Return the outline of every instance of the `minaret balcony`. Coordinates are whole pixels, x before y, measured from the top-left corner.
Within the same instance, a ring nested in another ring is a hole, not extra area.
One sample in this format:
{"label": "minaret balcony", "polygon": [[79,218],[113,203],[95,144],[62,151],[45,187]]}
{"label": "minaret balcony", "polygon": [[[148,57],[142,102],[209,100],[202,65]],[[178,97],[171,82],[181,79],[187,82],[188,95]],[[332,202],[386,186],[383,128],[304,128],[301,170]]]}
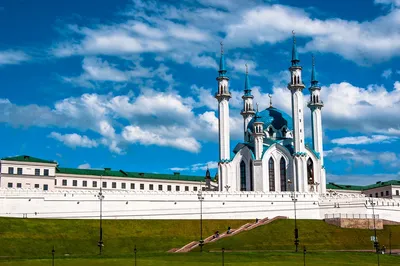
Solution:
{"label": "minaret balcony", "polygon": [[311,108],[322,108],[324,105],[323,101],[315,102],[309,101],[307,104],[308,107]]}
{"label": "minaret balcony", "polygon": [[247,110],[242,109],[240,113],[242,115],[255,115],[255,111],[253,109]]}
{"label": "minaret balcony", "polygon": [[226,92],[222,93],[215,93],[215,96],[214,96],[217,100],[228,99],[228,101],[231,97],[231,96],[230,92],[226,93]]}

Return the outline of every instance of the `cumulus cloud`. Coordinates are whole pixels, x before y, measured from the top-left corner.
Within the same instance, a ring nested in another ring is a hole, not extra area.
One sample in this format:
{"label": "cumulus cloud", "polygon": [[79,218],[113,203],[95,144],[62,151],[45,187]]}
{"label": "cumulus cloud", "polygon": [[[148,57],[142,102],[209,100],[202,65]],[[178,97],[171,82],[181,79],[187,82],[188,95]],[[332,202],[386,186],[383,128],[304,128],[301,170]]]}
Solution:
{"label": "cumulus cloud", "polygon": [[386,71],[385,69],[381,75],[383,77],[386,79],[390,78],[392,74],[392,70],[390,69],[386,69]]}
{"label": "cumulus cloud", "polygon": [[398,140],[398,137],[381,135],[372,135],[371,137],[367,136],[346,137],[333,139],[332,138],[331,143],[332,143],[340,145],[359,145],[377,143],[390,143]]}
{"label": "cumulus cloud", "polygon": [[78,169],[90,169],[91,167],[92,166],[88,163],[85,163],[80,165],[79,164]]}
{"label": "cumulus cloud", "polygon": [[101,87],[105,82],[111,82],[114,84],[124,84],[128,83],[141,84],[145,84],[148,80],[150,85],[153,82],[152,79],[156,78],[167,83],[172,87],[174,85],[175,81],[171,73],[169,75],[169,68],[163,64],[159,64],[158,68],[143,67],[139,60],[134,63],[127,69],[122,70],[118,68],[118,66],[100,58],[88,56],[84,58],[82,62],[82,68],[83,72],[79,76],[71,77],[62,77],[63,81],[70,83],[76,86],[91,88]]}
{"label": "cumulus cloud", "polygon": [[98,143],[94,140],[91,139],[84,135],[82,136],[78,134],[75,133],[71,134],[63,134],[65,135],[55,132],[51,132],[49,136],[50,137],[55,139],[63,143],[67,146],[74,148],[79,147],[89,148],[93,148],[98,146]]}
{"label": "cumulus cloud", "polygon": [[399,163],[398,164],[399,158],[396,153],[392,152],[373,152],[366,150],[359,150],[347,148],[336,147],[332,149],[324,152],[325,156],[329,158],[330,160],[335,161],[346,161],[349,163],[359,165],[375,165],[373,164],[378,163],[395,168],[393,167],[398,167]]}
{"label": "cumulus cloud", "polygon": [[218,162],[212,161],[210,161],[206,163],[199,163],[193,164],[189,166],[185,167],[175,167],[169,168],[169,170],[176,171],[191,171],[193,172],[201,170],[201,171],[205,171],[208,169],[214,169],[218,168]]}
{"label": "cumulus cloud", "polygon": [[7,51],[0,51],[0,65],[18,64],[22,62],[27,61],[31,59],[31,57],[25,53],[21,51],[9,50],[5,50]]}

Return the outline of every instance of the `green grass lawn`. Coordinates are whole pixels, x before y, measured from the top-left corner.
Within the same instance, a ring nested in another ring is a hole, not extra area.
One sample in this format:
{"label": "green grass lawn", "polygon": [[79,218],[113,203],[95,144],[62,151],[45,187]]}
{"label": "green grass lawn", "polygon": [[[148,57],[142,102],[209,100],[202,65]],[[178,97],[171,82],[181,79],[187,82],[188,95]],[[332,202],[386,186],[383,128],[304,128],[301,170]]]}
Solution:
{"label": "green grass lawn", "polygon": [[[327,224],[325,222],[316,220],[298,220],[300,246],[306,245],[309,250],[350,250],[373,249],[373,245],[369,237],[374,235],[374,231],[365,229],[346,229]],[[223,247],[230,250],[242,251],[247,250],[292,250],[294,246],[294,220],[279,220],[270,224],[240,233],[232,237],[222,239],[204,246],[204,250],[218,250]],[[388,249],[389,245],[389,230],[392,230],[392,248],[400,249],[400,226],[385,226],[383,230],[377,230],[377,234],[380,245],[385,245]]]}
{"label": "green grass lawn", "polygon": [[[42,257],[50,251],[54,245],[58,254],[85,255],[96,255],[98,251],[97,243],[99,239],[99,220],[64,220],[0,218],[0,257],[8,256],[15,257]],[[140,251],[165,252],[172,248],[177,248],[199,238],[200,225],[198,220],[103,220],[103,227],[104,251],[105,255],[122,255],[131,252],[136,244]],[[236,228],[249,221],[240,220],[204,220],[203,225],[203,234],[206,238],[217,230],[224,231],[229,226]]]}
{"label": "green grass lawn", "polygon": [[[142,254],[138,253],[137,265],[144,266],[175,266],[222,265],[221,253],[195,253],[176,254],[160,253],[155,254],[147,253]],[[225,252],[225,265],[237,266],[241,265],[252,266],[266,265],[273,266],[298,266],[303,265],[303,253],[263,253],[257,252],[237,253]],[[311,252],[306,254],[306,265],[311,266],[319,266],[328,264],[331,266],[340,266],[347,265],[360,266],[358,265],[368,266],[377,265],[377,258],[376,254],[370,253],[354,253],[342,252],[316,253]],[[57,259],[55,265],[60,266],[119,266],[134,265],[133,257],[124,257],[120,258],[83,258]],[[28,260],[0,261],[0,266],[46,266],[51,265],[51,260],[38,259],[36,260]],[[400,256],[380,255],[381,266],[400,265]]]}

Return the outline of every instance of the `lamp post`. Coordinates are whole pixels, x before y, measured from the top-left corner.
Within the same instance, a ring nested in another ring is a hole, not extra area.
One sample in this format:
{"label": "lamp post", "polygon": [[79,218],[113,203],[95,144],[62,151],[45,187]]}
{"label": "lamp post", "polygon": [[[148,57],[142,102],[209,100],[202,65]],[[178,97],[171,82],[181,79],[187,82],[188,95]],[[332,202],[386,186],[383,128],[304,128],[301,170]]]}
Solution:
{"label": "lamp post", "polygon": [[204,243],[203,239],[203,235],[202,220],[202,203],[204,199],[204,196],[202,194],[202,189],[200,186],[200,189],[198,193],[198,198],[200,202],[200,239],[199,244],[200,248],[200,252],[202,252]]}
{"label": "lamp post", "polygon": [[101,175],[100,182],[100,190],[98,194],[98,196],[100,203],[100,223],[99,236],[99,240],[98,244],[99,248],[99,254],[102,255],[102,249],[104,245],[103,242],[103,236],[102,219],[102,202],[104,198],[104,196],[102,192],[102,177]]}
{"label": "lamp post", "polygon": [[222,266],[224,266],[224,256],[225,248],[222,248],[222,253],[221,251],[222,255]]}
{"label": "lamp post", "polygon": [[52,253],[52,266],[54,266],[54,262],[55,252],[54,244],[53,246]]}
{"label": "lamp post", "polygon": [[306,266],[306,248],[304,245],[303,252],[303,258],[304,266]]}
{"label": "lamp post", "polygon": [[298,247],[299,243],[298,236],[297,219],[296,204],[297,200],[296,195],[296,189],[294,185],[292,186],[292,183],[290,179],[288,181],[290,187],[294,187],[293,188],[292,195],[292,200],[294,204],[294,216],[295,224],[294,235],[295,241],[294,239],[295,247],[295,252],[298,252]]}
{"label": "lamp post", "polygon": [[392,247],[391,242],[392,232],[390,228],[389,235],[389,251],[390,249],[389,255],[393,254],[392,253]]}
{"label": "lamp post", "polygon": [[136,255],[137,251],[136,245],[135,244],[134,253],[134,265],[136,266],[137,264],[137,259]]}
{"label": "lamp post", "polygon": [[378,266],[380,265],[379,250],[379,243],[377,239],[376,230],[375,216],[374,212],[374,208],[375,204],[372,198],[370,198],[370,201],[369,201],[372,207],[373,214],[374,230],[374,246],[376,250]]}

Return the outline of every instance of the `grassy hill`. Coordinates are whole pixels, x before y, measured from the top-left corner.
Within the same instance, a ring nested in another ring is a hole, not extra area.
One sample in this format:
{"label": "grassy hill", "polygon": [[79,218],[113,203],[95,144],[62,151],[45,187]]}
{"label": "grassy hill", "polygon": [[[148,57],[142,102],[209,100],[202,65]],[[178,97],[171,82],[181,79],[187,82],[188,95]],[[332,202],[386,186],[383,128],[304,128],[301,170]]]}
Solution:
{"label": "grassy hill", "polygon": [[[63,256],[69,254],[74,257],[93,256],[98,254],[97,242],[99,238],[99,220],[70,220],[22,219],[0,218],[0,257],[20,257],[24,258],[45,257],[49,255],[54,244],[57,256]],[[104,256],[131,256],[135,244],[141,253],[146,252],[164,252],[172,248],[178,248],[192,241],[199,239],[199,220],[104,220],[103,224],[104,232]],[[300,233],[300,246],[306,245],[309,251],[326,250],[372,249],[372,244],[369,240],[374,231],[357,229],[343,229],[315,220],[299,220],[298,225]],[[282,250],[293,251],[293,220],[279,220],[272,223],[204,246],[204,250],[219,250],[223,247],[235,251]],[[210,235],[217,230],[224,232],[228,226],[236,228],[248,222],[243,220],[204,220],[203,225],[203,234],[204,238]],[[388,248],[389,229],[392,229],[392,247],[400,249],[400,226],[388,226],[383,230],[378,230],[378,240]]]}
{"label": "grassy hill", "polygon": [[[365,229],[346,229],[327,224],[325,222],[316,220],[298,220],[300,246],[305,245],[308,250],[351,250],[372,249],[373,245],[369,237],[374,235],[374,231]],[[251,250],[292,250],[294,247],[294,220],[278,220],[267,225],[256,228],[250,231],[246,231],[234,236],[228,238],[224,238],[204,246],[204,250],[219,250],[223,247],[228,250],[238,251]],[[392,230],[392,248],[400,249],[400,226],[385,226],[383,230],[377,230],[377,234],[380,245],[385,245],[389,250],[389,230]]]}
{"label": "grassy hill", "polygon": [[[70,254],[75,255],[98,255],[99,225],[99,220],[64,220],[0,218],[0,257],[40,257],[47,256],[54,245],[58,255]],[[103,220],[104,255],[121,255],[132,252],[135,243],[139,251],[164,252],[175,247],[181,247],[187,243],[200,238],[200,225],[198,220]],[[203,225],[203,234],[204,238],[210,235],[217,230],[224,231],[229,225],[233,228],[238,227],[247,222],[242,220],[204,220]]]}

